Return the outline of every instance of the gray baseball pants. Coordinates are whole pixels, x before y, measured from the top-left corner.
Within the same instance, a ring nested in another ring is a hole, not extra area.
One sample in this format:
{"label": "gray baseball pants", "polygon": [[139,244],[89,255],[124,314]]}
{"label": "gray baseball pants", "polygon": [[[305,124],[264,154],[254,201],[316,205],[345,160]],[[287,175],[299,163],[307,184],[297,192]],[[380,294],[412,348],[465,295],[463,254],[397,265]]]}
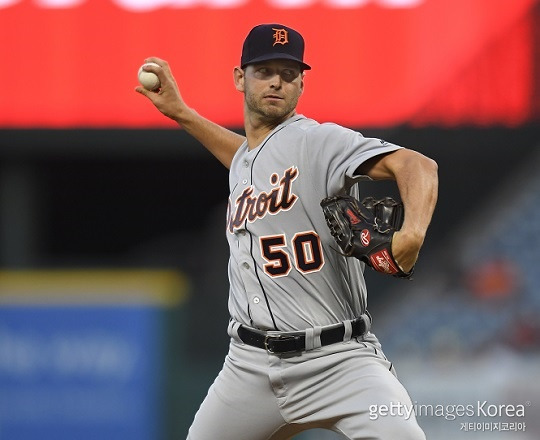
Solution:
{"label": "gray baseball pants", "polygon": [[397,408],[397,404],[412,408],[411,398],[396,377],[392,365],[383,354],[376,339],[370,342],[355,338],[347,342],[339,343],[292,355],[278,355],[244,344],[233,335],[223,368],[210,388],[206,397],[196,415],[188,435],[188,440],[285,440],[305,430],[315,428],[327,428],[342,434],[348,439],[381,440],[425,440],[425,436],[411,411],[396,411],[402,415],[379,415],[376,410],[384,406]]}

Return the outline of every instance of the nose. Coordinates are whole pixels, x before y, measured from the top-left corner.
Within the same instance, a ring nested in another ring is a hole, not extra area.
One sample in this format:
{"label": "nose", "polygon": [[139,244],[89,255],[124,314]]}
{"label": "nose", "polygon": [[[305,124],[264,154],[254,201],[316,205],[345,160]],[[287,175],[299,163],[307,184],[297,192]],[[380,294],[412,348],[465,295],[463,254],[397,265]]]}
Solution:
{"label": "nose", "polygon": [[278,73],[277,73],[273,75],[270,82],[270,87],[274,89],[280,89],[282,85],[282,79],[280,74]]}

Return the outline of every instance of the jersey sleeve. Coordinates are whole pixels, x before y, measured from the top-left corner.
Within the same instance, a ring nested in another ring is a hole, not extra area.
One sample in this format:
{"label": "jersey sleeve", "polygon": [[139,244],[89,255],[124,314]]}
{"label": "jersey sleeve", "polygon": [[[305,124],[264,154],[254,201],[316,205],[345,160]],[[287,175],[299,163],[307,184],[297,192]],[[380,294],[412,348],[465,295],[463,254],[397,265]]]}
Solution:
{"label": "jersey sleeve", "polygon": [[355,172],[360,165],[373,157],[396,150],[402,147],[377,138],[366,138],[359,132],[345,128],[335,124],[322,124],[307,133],[307,140],[306,145],[310,159],[312,171],[316,176],[325,176],[327,195],[337,194],[346,184],[347,179],[356,177]]}

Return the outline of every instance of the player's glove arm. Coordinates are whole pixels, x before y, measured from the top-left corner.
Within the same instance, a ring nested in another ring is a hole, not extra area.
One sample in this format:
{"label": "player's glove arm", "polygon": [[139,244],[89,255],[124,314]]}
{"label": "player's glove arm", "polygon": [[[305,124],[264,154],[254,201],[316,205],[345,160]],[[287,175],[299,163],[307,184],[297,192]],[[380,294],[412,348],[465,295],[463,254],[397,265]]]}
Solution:
{"label": "player's glove arm", "polygon": [[406,214],[401,228],[394,233],[392,243],[392,251],[394,259],[400,263],[402,269],[411,270],[416,262],[436,205],[438,188],[438,170],[437,163],[431,159],[413,150],[404,148],[376,156],[366,161],[356,170],[357,174],[366,175],[375,180],[383,180],[388,179],[396,181]]}
{"label": "player's glove arm", "polygon": [[438,188],[437,164],[432,160],[418,153],[408,150],[409,154],[402,154],[398,156],[401,160],[395,168],[395,177],[399,190],[401,199],[404,204],[406,214],[402,228],[394,237],[393,249],[395,258],[404,268],[411,267],[416,261],[425,238],[436,205]]}

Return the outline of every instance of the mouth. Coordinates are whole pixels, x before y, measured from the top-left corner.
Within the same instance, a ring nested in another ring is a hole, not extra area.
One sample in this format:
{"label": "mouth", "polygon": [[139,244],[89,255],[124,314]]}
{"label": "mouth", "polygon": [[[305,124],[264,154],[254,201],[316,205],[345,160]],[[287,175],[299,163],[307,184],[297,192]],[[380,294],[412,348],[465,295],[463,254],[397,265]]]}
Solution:
{"label": "mouth", "polygon": [[283,100],[283,98],[281,96],[277,95],[268,95],[264,96],[265,99],[270,100]]}

